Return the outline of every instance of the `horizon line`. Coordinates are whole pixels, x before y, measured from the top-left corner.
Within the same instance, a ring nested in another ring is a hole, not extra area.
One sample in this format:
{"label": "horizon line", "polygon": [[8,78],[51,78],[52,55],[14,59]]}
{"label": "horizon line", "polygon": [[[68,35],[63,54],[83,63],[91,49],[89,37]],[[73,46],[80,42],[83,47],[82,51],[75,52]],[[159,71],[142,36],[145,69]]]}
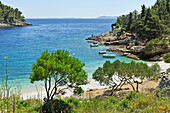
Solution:
{"label": "horizon line", "polygon": [[[25,17],[25,19],[101,19],[99,17],[119,17],[117,16],[99,16],[97,17]],[[107,18],[110,19],[112,18]],[[114,19],[115,18],[113,18],[113,19]]]}

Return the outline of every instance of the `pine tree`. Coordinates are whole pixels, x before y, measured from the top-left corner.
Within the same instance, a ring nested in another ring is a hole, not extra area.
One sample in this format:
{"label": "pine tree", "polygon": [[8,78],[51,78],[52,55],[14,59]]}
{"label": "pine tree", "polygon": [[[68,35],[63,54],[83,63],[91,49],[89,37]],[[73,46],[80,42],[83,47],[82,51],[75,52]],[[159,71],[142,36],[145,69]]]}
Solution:
{"label": "pine tree", "polygon": [[144,17],[145,17],[146,12],[146,8],[144,4],[143,3],[142,8],[141,19]]}

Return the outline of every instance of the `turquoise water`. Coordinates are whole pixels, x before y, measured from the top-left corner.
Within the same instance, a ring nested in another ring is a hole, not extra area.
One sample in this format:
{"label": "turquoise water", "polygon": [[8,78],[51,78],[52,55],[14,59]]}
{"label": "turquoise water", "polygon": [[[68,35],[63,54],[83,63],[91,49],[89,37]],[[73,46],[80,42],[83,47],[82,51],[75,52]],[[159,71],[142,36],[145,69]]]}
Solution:
{"label": "turquoise water", "polygon": [[[14,88],[16,85],[18,79],[21,86],[25,89],[32,87],[28,78],[32,70],[31,69],[33,63],[35,63],[37,58],[40,57],[41,53],[47,49],[51,52],[60,49],[65,49],[69,51],[72,56],[74,52],[76,57],[78,58],[87,65],[83,68],[88,72],[88,79],[92,78],[92,73],[107,60],[113,61],[117,59],[127,62],[131,61],[132,59],[124,57],[116,53],[116,59],[104,58],[97,52],[105,50],[110,46],[102,46],[91,48],[85,39],[93,34],[93,35],[97,35],[101,33],[108,32],[111,28],[111,24],[116,20],[104,19],[27,19],[27,21],[33,24],[33,26],[17,27],[4,28],[0,28],[0,76],[2,77],[5,73],[5,67],[2,65],[6,63],[5,62],[4,56],[8,56],[8,70],[10,71],[9,76],[9,82]],[[41,81],[37,84],[41,85]]]}

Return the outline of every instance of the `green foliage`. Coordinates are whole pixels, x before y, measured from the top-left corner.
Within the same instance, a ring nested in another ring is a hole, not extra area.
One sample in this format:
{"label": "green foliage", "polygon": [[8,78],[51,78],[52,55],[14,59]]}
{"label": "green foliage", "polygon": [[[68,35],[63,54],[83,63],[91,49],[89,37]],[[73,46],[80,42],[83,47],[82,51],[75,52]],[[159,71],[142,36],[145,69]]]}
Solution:
{"label": "green foliage", "polygon": [[[133,91],[126,95],[123,100],[121,100],[113,96],[102,98],[98,98],[80,99],[70,98],[66,98],[62,100],[49,100],[48,102],[47,98],[42,104],[41,100],[35,99],[21,100],[16,94],[16,105],[15,103],[16,108],[15,112],[34,113],[39,113],[37,112],[44,113],[54,113],[52,112],[59,113],[64,112],[68,113],[72,112],[77,113],[120,113],[126,112],[127,113],[135,112],[136,113],[157,112],[155,113],[169,112],[170,105],[170,101],[168,97],[162,96],[162,94],[158,95],[154,95],[149,93],[145,93],[145,94],[134,92]],[[13,101],[11,96],[10,99],[9,97],[10,101],[10,106],[9,111],[12,112],[13,110],[12,105],[13,107]],[[0,105],[3,104],[4,101],[1,101]],[[1,108],[4,109],[6,108]]]}
{"label": "green foliage", "polygon": [[138,98],[139,97],[139,93],[132,91],[129,93],[128,94],[125,98],[126,99],[131,100],[135,98]]}
{"label": "green foliage", "polygon": [[143,3],[142,7],[141,16],[141,20],[144,16],[145,18],[146,11],[146,7]]}
{"label": "green foliage", "polygon": [[164,57],[164,61],[167,63],[170,63],[170,53],[166,53]]}
{"label": "green foliage", "polygon": [[114,28],[119,28],[120,26],[121,20],[122,22],[121,16],[119,16],[118,18],[117,16],[117,21],[111,25],[113,31]]}
{"label": "green foliage", "polygon": [[[70,83],[69,86],[72,87],[73,87],[74,83],[79,82],[81,82],[87,79],[87,73],[82,69],[85,65],[84,63],[80,63],[82,62],[78,59],[74,57],[70,56],[68,51],[62,50],[61,49],[56,51],[55,51],[50,54],[48,51],[49,50],[44,51],[40,57],[35,61],[37,61],[32,67],[32,72],[29,78],[31,79],[31,83],[35,82],[36,81],[44,81],[44,83],[47,95],[47,99],[53,99],[53,96],[56,94],[58,86],[61,81],[65,81],[66,83]],[[54,80],[54,86],[52,86],[52,80]]]}
{"label": "green foliage", "polygon": [[145,46],[145,52],[153,52],[153,53],[158,51],[162,51],[168,48],[169,44],[169,41],[167,40],[156,38],[157,39],[153,39],[147,42]]}
{"label": "green foliage", "polygon": [[128,25],[123,25],[123,27],[121,28],[122,29],[117,32],[117,36],[121,36],[124,31],[127,31],[128,27]]}
{"label": "green foliage", "polygon": [[[124,112],[129,113],[134,112],[138,113],[153,112],[168,112],[170,106],[170,102],[168,98],[169,97],[158,97],[155,95],[147,93],[148,94],[143,94],[135,92],[131,92],[122,100],[121,100],[113,96],[108,97],[104,99],[97,98],[89,99],[71,99],[73,104],[76,100],[79,101],[79,105],[73,109],[73,112],[80,113],[114,113],[120,113]],[[64,100],[65,102],[69,99],[66,99],[66,101]],[[71,104],[70,101],[69,104]]]}
{"label": "green foliage", "polygon": [[18,10],[18,8],[15,9],[9,6],[5,5],[0,2],[0,22],[14,22],[20,19],[24,19],[24,16],[22,16],[22,12]]}
{"label": "green foliage", "polygon": [[170,69],[169,67],[166,71],[166,73],[170,73]]}
{"label": "green foliage", "polygon": [[76,86],[74,90],[74,94],[82,95],[80,94],[84,93],[84,90],[80,87]]}
{"label": "green foliage", "polygon": [[[119,89],[117,88],[121,88],[124,83],[129,83],[132,87],[134,91],[135,89],[131,81],[132,81],[137,84],[136,89],[137,92],[138,90],[138,85],[142,83],[144,79],[152,79],[157,78],[160,71],[160,66],[157,64],[152,65],[150,69],[146,63],[141,62],[137,63],[133,61],[132,61],[129,63],[121,62],[118,60],[114,61],[116,62],[110,63],[110,61],[106,61],[103,65],[103,67],[99,67],[93,74],[93,79],[94,79],[100,82],[100,83],[105,82],[106,84],[111,83],[115,84],[116,86],[114,90],[112,91]],[[117,76],[118,79],[117,80],[113,77]],[[115,82],[117,81],[121,82],[118,84]]]}
{"label": "green foliage", "polygon": [[133,13],[131,12],[130,11],[128,24],[127,26],[127,30],[130,31],[131,25],[132,27],[133,17]]}
{"label": "green foliage", "polygon": [[[123,21],[126,21],[121,23],[124,24],[119,26],[122,26],[127,24],[127,28],[126,31],[133,33],[136,33],[139,38],[147,40],[151,40],[157,38],[158,38],[162,39],[164,34],[165,35],[170,34],[170,21],[169,16],[170,18],[169,7],[170,7],[169,4],[170,4],[169,0],[158,0],[155,4],[155,5],[150,8],[146,8],[146,6],[144,5],[142,5],[142,9],[141,14],[137,14],[137,12],[136,10],[132,12],[128,15],[127,15]],[[117,34],[119,37],[124,30],[121,29]],[[129,22],[126,22],[127,21]]]}
{"label": "green foliage", "polygon": [[11,96],[7,98],[0,98],[0,108],[1,112],[3,109],[3,111],[7,109],[7,99],[8,101],[8,105],[9,105],[8,109],[9,113],[14,112],[14,111],[19,113],[21,112],[30,113],[34,113],[40,111],[42,104],[41,100],[36,99],[32,99],[22,100],[20,97],[20,95],[14,95],[12,96]]}
{"label": "green foliage", "polygon": [[59,99],[55,100],[49,100],[45,101],[44,105],[42,107],[42,111],[41,109],[40,113],[46,113],[44,112],[49,113],[60,113],[62,112],[65,113],[63,112],[70,113],[72,112],[72,108],[74,107],[72,107],[67,103],[62,100],[57,100]]}

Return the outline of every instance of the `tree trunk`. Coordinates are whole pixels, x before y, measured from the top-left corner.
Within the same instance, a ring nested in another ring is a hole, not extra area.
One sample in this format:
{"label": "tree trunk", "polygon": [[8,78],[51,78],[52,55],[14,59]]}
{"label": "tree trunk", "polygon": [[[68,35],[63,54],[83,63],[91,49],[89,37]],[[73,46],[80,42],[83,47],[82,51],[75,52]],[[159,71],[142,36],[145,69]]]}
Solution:
{"label": "tree trunk", "polygon": [[114,91],[118,89],[118,88],[122,83],[124,81],[121,81],[119,85],[117,85]]}
{"label": "tree trunk", "polygon": [[111,94],[108,96],[112,96],[114,91],[115,91],[114,87],[117,85],[113,85],[115,86],[112,86]]}
{"label": "tree trunk", "polygon": [[136,92],[140,92],[138,91],[139,83],[137,80]]}
{"label": "tree trunk", "polygon": [[122,86],[126,83],[124,81],[123,84],[122,83],[119,89],[121,90]]}
{"label": "tree trunk", "polygon": [[47,79],[45,79],[45,88],[47,96],[47,100],[49,100],[49,91],[47,89]]}
{"label": "tree trunk", "polygon": [[131,82],[128,81],[129,85],[130,84],[134,91],[135,91],[135,87],[133,86]]}
{"label": "tree trunk", "polygon": [[139,92],[138,88],[139,90],[139,84],[142,84],[144,82],[142,81],[140,82],[136,81],[137,85],[136,87],[136,91]]}
{"label": "tree trunk", "polygon": [[57,82],[55,82],[54,90],[55,91],[50,93],[53,93],[51,97],[51,100],[53,100],[53,98],[57,91],[57,87],[55,86],[57,86]]}

